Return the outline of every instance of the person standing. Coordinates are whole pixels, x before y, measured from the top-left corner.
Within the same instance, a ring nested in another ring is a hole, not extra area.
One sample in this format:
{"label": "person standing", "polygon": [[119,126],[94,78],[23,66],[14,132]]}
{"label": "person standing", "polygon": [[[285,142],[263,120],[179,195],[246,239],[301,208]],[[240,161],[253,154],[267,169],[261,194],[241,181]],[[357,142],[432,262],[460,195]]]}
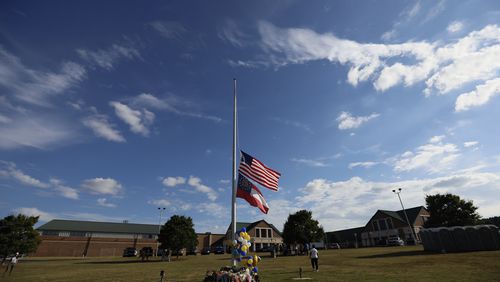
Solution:
{"label": "person standing", "polygon": [[314,272],[320,271],[318,269],[318,260],[319,256],[318,255],[318,251],[315,247],[315,245],[312,245],[312,247],[310,251],[310,254],[311,264]]}
{"label": "person standing", "polygon": [[[11,274],[13,270],[13,269],[18,262],[19,251],[18,253],[17,251],[16,255],[11,258],[10,262],[7,266],[5,271],[4,274],[5,276],[5,272],[6,274],[8,270],[9,271],[9,275],[11,275]],[[9,270],[10,267],[10,272]]]}

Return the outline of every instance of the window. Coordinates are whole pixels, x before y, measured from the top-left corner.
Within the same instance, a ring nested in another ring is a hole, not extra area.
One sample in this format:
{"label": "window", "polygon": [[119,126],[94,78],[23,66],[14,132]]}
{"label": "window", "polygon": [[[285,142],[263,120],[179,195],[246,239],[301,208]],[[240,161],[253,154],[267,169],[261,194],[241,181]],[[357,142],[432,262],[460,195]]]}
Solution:
{"label": "window", "polygon": [[272,230],[270,229],[267,230],[268,234],[268,238],[272,238]]}
{"label": "window", "polygon": [[256,228],[256,236],[254,237],[260,237],[260,229],[258,228]]}
{"label": "window", "polygon": [[379,225],[381,230],[387,230],[387,228],[386,219],[384,218],[385,219],[380,219],[379,221]]}
{"label": "window", "polygon": [[389,229],[393,229],[394,227],[393,226],[392,219],[390,218],[385,219],[387,220],[387,225]]}
{"label": "window", "polygon": [[84,237],[86,236],[86,232],[70,232],[69,236],[74,237]]}
{"label": "window", "polygon": [[374,220],[375,221],[372,221],[373,228],[375,231],[379,231],[379,228],[378,221]]}

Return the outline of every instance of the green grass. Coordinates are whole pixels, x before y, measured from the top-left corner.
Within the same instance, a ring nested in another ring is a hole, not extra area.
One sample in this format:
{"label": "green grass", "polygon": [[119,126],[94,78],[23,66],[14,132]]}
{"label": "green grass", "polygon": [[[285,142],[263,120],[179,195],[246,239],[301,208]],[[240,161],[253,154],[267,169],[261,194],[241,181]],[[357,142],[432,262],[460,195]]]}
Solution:
{"label": "green grass", "polygon": [[[316,273],[311,271],[309,259],[305,256],[270,258],[267,253],[260,254],[263,259],[259,265],[259,271],[263,281],[290,281],[298,276],[298,271],[301,266],[304,270],[303,275],[317,281],[363,281],[368,280],[389,281],[500,281],[500,251],[459,253],[451,254],[436,254],[424,252],[420,246],[400,247],[330,250],[320,250],[320,271]],[[205,273],[208,269],[216,269],[229,264],[229,255],[211,255],[207,256],[190,256],[167,262],[161,262],[154,259],[149,262],[140,262],[134,258],[88,258],[84,259],[66,258],[26,258],[20,261],[11,276],[2,277],[3,273],[0,273],[0,281],[141,281],[159,281],[159,270],[166,270],[166,281],[202,281]]]}

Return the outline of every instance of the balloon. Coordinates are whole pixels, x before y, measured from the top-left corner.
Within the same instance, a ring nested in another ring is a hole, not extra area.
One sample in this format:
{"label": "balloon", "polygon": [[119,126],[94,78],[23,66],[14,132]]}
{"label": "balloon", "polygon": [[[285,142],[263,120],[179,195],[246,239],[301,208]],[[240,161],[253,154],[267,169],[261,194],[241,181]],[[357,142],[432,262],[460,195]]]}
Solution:
{"label": "balloon", "polygon": [[247,244],[247,245],[250,249],[251,245],[251,242],[248,241]]}
{"label": "balloon", "polygon": [[238,250],[241,255],[244,256],[246,255],[246,252],[242,250]]}
{"label": "balloon", "polygon": [[241,250],[246,252],[248,249],[249,248],[245,245],[244,245],[240,248]]}
{"label": "balloon", "polygon": [[241,237],[241,236],[236,239],[240,242],[242,242],[244,240],[243,237]]}
{"label": "balloon", "polygon": [[233,245],[237,245],[238,244],[237,240],[233,240]]}
{"label": "balloon", "polygon": [[248,240],[244,239],[241,241],[242,245],[247,245],[247,241]]}
{"label": "balloon", "polygon": [[247,262],[247,263],[250,267],[253,263],[253,259],[248,259]]}
{"label": "balloon", "polygon": [[254,255],[253,260],[253,265],[254,267],[257,266],[259,259],[260,258],[256,255]]}
{"label": "balloon", "polygon": [[246,232],[246,228],[244,226],[241,230],[241,232]]}
{"label": "balloon", "polygon": [[257,267],[253,267],[252,272],[257,273],[258,273],[258,268]]}
{"label": "balloon", "polygon": [[247,241],[251,239],[250,238],[249,234],[245,234],[245,237],[244,237]]}

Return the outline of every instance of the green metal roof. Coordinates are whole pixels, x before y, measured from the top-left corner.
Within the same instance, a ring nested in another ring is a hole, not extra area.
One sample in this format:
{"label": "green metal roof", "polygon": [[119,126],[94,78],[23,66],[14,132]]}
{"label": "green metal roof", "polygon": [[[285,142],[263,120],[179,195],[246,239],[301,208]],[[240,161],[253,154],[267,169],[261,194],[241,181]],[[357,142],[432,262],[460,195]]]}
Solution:
{"label": "green metal roof", "polygon": [[124,223],[100,222],[86,221],[64,220],[55,219],[46,223],[38,228],[37,229],[41,231],[59,231],[82,232],[90,232],[113,233],[142,234],[158,234],[158,225],[146,224]]}

